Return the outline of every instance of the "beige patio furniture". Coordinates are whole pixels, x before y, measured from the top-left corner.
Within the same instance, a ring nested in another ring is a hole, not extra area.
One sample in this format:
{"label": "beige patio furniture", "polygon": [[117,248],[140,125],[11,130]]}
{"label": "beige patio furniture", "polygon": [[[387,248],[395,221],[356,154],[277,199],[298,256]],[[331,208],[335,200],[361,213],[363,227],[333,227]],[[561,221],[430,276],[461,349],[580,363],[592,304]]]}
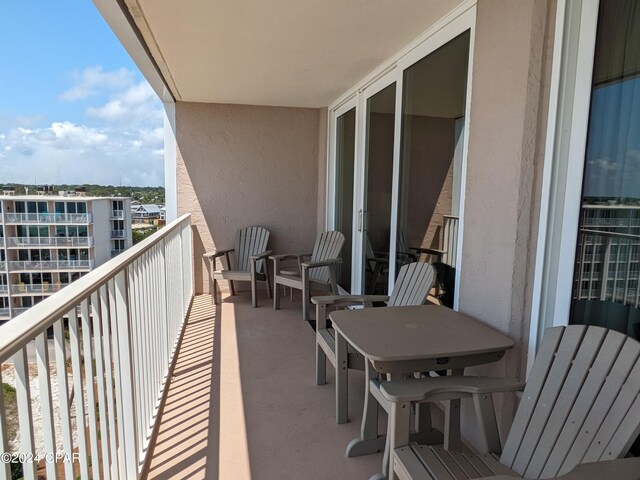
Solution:
{"label": "beige patio furniture", "polygon": [[[258,306],[257,295],[257,281],[265,282],[268,296],[271,297],[270,278],[266,259],[272,252],[267,249],[270,233],[266,228],[258,226],[252,226],[237,230],[233,249],[219,250],[202,255],[210,261],[210,279],[214,282],[211,290],[214,303],[219,304],[218,292],[219,288],[218,283],[221,279],[229,281],[230,294],[235,296],[234,281],[251,281],[252,304],[254,308]],[[226,265],[222,265],[220,270],[216,266],[216,259],[224,256]],[[233,263],[230,256],[233,251]]]}
{"label": "beige patio furniture", "polygon": [[[365,307],[371,307],[374,302],[385,302],[388,307],[419,305],[424,304],[435,281],[435,270],[430,264],[421,262],[412,262],[401,267],[391,296],[381,295],[355,295],[323,296],[313,297],[312,301],[316,306],[316,385],[324,385],[326,381],[326,364],[327,360],[337,369],[334,332],[332,328],[328,328],[327,315],[327,307],[361,305]],[[338,398],[338,391],[336,388],[336,423],[344,423],[347,419],[347,395]],[[365,370],[364,357],[351,349],[348,355],[347,368]]]}
{"label": "beige patio furniture", "polygon": [[[273,261],[274,275],[274,287],[273,306],[275,311],[280,308],[280,293],[277,285],[298,289],[302,291],[302,312],[303,320],[309,320],[309,302],[312,290],[330,291],[334,295],[338,293],[336,267],[341,262],[340,255],[345,239],[344,235],[337,231],[328,231],[321,234],[317,237],[312,254],[287,254],[275,255],[268,257]],[[282,270],[281,262],[289,259],[298,259],[298,271]]]}
{"label": "beige patio furniture", "polygon": [[[507,478],[622,479],[640,479],[638,461],[622,461],[593,466],[587,463],[619,459],[624,457],[640,431],[640,343],[621,333],[594,326],[572,325],[547,330],[527,382],[509,434],[501,452],[491,397],[493,393],[521,389],[521,383],[502,378],[480,377],[450,377],[384,382],[379,386],[382,394],[391,404],[388,440],[393,456],[391,477],[398,476],[401,480],[438,479],[458,480],[503,475]],[[489,454],[479,455],[457,453],[440,448],[409,444],[410,404],[417,402],[429,402],[461,398],[472,398]]]}

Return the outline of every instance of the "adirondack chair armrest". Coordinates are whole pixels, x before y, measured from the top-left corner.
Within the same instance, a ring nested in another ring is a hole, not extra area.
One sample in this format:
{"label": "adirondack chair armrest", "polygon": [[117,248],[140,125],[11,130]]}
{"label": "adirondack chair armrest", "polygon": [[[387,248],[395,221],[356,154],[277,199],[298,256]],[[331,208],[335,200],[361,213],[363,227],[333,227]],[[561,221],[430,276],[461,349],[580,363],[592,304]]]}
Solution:
{"label": "adirondack chair armrest", "polygon": [[234,251],[234,249],[227,249],[223,250],[214,250],[214,251],[203,254],[203,257],[211,260],[217,257],[230,253]]}
{"label": "adirondack chair armrest", "polygon": [[263,259],[270,257],[272,252],[271,250],[267,250],[259,254],[253,255],[250,258],[252,262],[256,262]]}
{"label": "adirondack chair armrest", "polygon": [[447,376],[445,377],[437,377],[381,382],[380,389],[385,398],[391,402],[422,402],[448,400],[466,397],[476,394],[486,394],[524,390],[525,383],[516,380],[499,377],[469,376]]}
{"label": "adirondack chair armrest", "polygon": [[409,246],[410,250],[414,250],[416,253],[423,254],[428,254],[435,255],[441,257],[447,252],[444,250],[437,249],[425,247],[410,247]]}
{"label": "adirondack chair armrest", "polygon": [[332,295],[328,296],[313,296],[311,302],[317,305],[337,305],[352,304],[356,305],[371,302],[386,302],[389,300],[389,296],[383,295]]}
{"label": "adirondack chair armrest", "polygon": [[280,262],[282,261],[298,259],[300,254],[278,254],[276,255],[270,255],[268,258],[273,261],[274,271],[276,275],[280,273]]}
{"label": "adirondack chair armrest", "polygon": [[[578,465],[571,471],[561,476],[548,479],[549,480],[600,480],[604,479],[627,480],[640,480],[640,457],[635,458],[628,458],[602,461],[586,463]],[[506,475],[496,475],[498,476],[483,477],[478,480],[521,480],[523,478]]]}
{"label": "adirondack chair armrest", "polygon": [[320,261],[306,262],[301,263],[301,269],[309,269],[328,266],[331,266],[342,263],[342,258],[334,258],[332,259],[328,259]]}

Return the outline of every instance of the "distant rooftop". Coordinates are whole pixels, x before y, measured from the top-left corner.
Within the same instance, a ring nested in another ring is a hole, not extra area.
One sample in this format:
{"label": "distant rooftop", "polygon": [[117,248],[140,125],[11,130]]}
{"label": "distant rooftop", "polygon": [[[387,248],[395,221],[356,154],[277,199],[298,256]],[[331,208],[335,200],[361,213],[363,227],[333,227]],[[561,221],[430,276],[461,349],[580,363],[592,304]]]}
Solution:
{"label": "distant rooftop", "polygon": [[68,194],[70,195],[0,195],[0,200],[25,201],[63,201],[76,200],[80,201],[93,200],[100,200],[104,199],[109,200],[122,200],[130,197],[114,196],[104,196],[100,197],[96,196],[87,196]]}

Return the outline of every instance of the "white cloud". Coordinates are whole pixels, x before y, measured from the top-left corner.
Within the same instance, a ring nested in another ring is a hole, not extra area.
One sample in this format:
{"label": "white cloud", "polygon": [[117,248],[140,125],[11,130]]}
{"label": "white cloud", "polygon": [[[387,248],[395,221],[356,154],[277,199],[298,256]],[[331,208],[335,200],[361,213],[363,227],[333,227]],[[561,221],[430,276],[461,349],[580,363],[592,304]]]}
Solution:
{"label": "white cloud", "polygon": [[134,83],[134,73],[126,68],[121,68],[117,70],[105,72],[101,65],[88,67],[81,71],[74,71],[71,75],[74,81],[74,85],[60,95],[61,99],[67,101],[74,101],[86,99],[92,96],[102,94],[109,91],[115,91],[125,89]]}
{"label": "white cloud", "polygon": [[123,124],[129,124],[142,121],[161,124],[163,119],[160,105],[155,93],[146,81],[141,82],[113,94],[107,103],[98,107],[88,107],[86,111],[87,116],[109,122],[117,122]]}
{"label": "white cloud", "polygon": [[159,160],[156,152],[162,149],[162,137],[158,138],[154,130],[144,129],[125,132],[113,126],[98,128],[66,122],[54,122],[49,127],[38,129],[16,128],[4,133],[4,138],[0,138],[0,151],[4,152],[0,158],[0,183],[8,181],[31,183],[36,179],[40,183],[83,183],[114,184],[120,182],[127,185],[163,185],[163,162]]}
{"label": "white cloud", "polygon": [[163,185],[163,123],[162,104],[146,81],[136,81],[134,73],[124,68],[113,71],[104,71],[100,65],[72,73],[76,83],[59,97],[66,101],[91,100],[85,109],[86,120],[74,122],[66,120],[52,122],[42,129],[42,123],[28,122],[15,118],[0,117],[0,183],[7,182],[32,183],[36,178],[38,183],[85,183],[139,185]]}

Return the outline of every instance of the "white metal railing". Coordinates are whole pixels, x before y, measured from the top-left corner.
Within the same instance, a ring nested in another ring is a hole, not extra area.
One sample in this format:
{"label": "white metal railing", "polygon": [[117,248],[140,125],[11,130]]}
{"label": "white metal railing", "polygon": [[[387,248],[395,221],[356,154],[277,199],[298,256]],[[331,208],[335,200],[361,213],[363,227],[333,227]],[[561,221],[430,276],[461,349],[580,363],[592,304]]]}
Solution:
{"label": "white metal railing", "polygon": [[112,230],[111,233],[111,238],[125,238],[126,234],[125,230]]}
{"label": "white metal railing", "polygon": [[11,271],[16,271],[25,270],[29,271],[34,270],[38,271],[41,270],[76,269],[89,269],[93,268],[94,260],[38,260],[34,261],[9,261],[9,267]]}
{"label": "white metal railing", "polygon": [[6,285],[0,285],[0,294],[8,294],[8,286]]}
{"label": "white metal railing", "polygon": [[32,307],[14,307],[10,310],[12,310],[12,316],[15,317],[25,312],[30,308]]}
{"label": "white metal railing", "polygon": [[9,237],[10,246],[23,247],[41,247],[45,246],[48,247],[54,246],[73,247],[85,247],[93,245],[93,237]]}
{"label": "white metal railing", "polygon": [[0,318],[7,318],[10,316],[10,312],[9,308],[0,308]]}
{"label": "white metal railing", "polygon": [[4,261],[0,261],[0,273],[1,273],[5,270],[6,264],[6,262]]}
{"label": "white metal railing", "polygon": [[11,290],[12,294],[33,293],[31,294],[48,293],[55,293],[63,288],[69,284],[67,283],[60,283],[38,284],[26,284],[20,283],[16,285],[12,285]]}
{"label": "white metal railing", "polygon": [[91,223],[92,219],[92,215],[89,213],[37,213],[5,213],[5,223],[71,223],[84,224]]}
{"label": "white metal railing", "polygon": [[124,210],[112,210],[111,214],[111,218],[119,219],[123,219],[125,217]]}
{"label": "white metal railing", "polygon": [[[0,362],[13,362],[15,367],[19,437],[15,450],[6,434],[11,420],[5,413],[4,396],[0,394],[0,448],[5,452],[17,451],[27,454],[63,453],[76,462],[45,462],[47,478],[56,478],[57,467],[64,468],[65,478],[76,478],[75,467],[81,479],[100,478],[138,479],[146,459],[150,441],[177,345],[193,295],[193,272],[190,215],[185,215],[119,256],[109,261],[0,327]],[[28,367],[27,346],[35,341],[36,375]],[[24,479],[36,479],[36,463],[23,463]],[[37,404],[38,415],[32,410],[32,383],[39,392]],[[10,478],[9,464],[0,464],[0,480]],[[40,435],[35,436],[34,419],[41,413]],[[55,373],[49,359],[50,345],[55,353]],[[53,340],[48,339],[47,330],[53,326]]]}
{"label": "white metal railing", "polygon": [[114,249],[112,250],[111,251],[111,256],[114,257],[118,255],[124,251],[124,249]]}

